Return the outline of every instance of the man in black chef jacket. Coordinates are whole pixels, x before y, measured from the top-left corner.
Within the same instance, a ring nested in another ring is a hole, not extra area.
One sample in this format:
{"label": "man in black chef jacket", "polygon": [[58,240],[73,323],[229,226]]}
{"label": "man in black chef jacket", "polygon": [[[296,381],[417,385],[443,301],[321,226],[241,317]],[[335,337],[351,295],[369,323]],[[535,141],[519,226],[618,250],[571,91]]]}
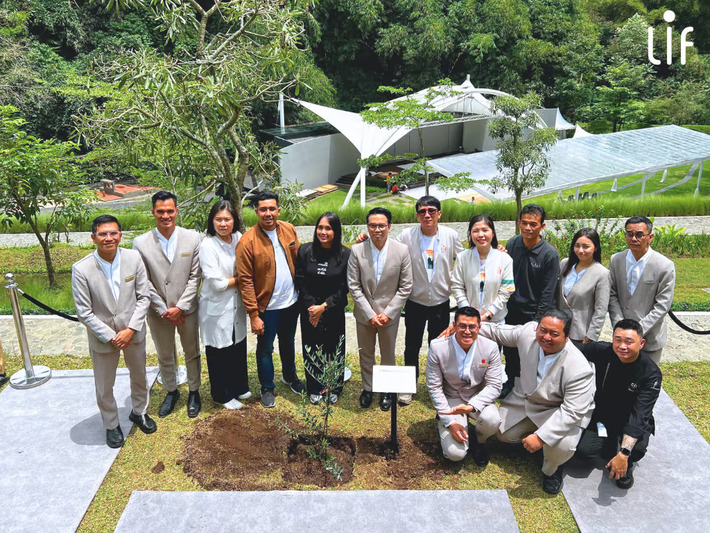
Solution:
{"label": "man in black chef jacket", "polygon": [[645,343],[640,324],[632,319],[623,319],[616,323],[613,332],[612,343],[597,342],[581,345],[580,350],[596,367],[596,382],[595,409],[590,423],[577,445],[576,457],[598,457],[611,458],[606,465],[610,473],[609,477],[615,479],[618,487],[628,489],[634,485],[633,468],[646,453],[650,435],[655,431],[653,410],[661,389],[662,377],[660,369],[642,349]]}

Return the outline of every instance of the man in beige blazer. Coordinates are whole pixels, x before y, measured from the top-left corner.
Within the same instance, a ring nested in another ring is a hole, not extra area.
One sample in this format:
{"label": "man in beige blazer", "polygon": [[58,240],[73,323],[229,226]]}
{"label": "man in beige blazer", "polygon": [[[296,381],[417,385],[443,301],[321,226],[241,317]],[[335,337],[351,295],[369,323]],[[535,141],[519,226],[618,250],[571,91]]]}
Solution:
{"label": "man in beige blazer", "polygon": [[438,428],[444,457],[452,461],[464,460],[469,446],[468,417],[476,422],[473,456],[476,465],[483,467],[490,461],[486,445],[487,439],[499,430],[500,416],[495,402],[502,388],[502,364],[497,344],[478,335],[481,322],[479,311],[472,307],[466,306],[456,310],[454,321],[455,335],[431,341],[426,370],[427,386],[434,406],[438,413]]}
{"label": "man in beige blazer", "polygon": [[202,408],[199,390],[201,379],[201,364],[199,338],[198,305],[198,290],[201,279],[199,256],[200,236],[195,232],[176,226],[178,211],[176,195],[167,191],[159,191],[152,196],[152,213],[156,221],[156,228],[136,238],[132,246],[141,254],[149,279],[151,303],[147,316],[148,323],[157,352],[163,387],[168,392],[159,410],[159,417],[165,417],[173,411],[178,400],[175,331],[177,329],[185,356],[189,390],[187,409],[189,418],[195,418]]}
{"label": "man in beige blazer", "polygon": [[517,347],[520,354],[521,374],[515,381],[513,390],[502,402],[499,409],[501,420],[498,439],[504,442],[522,442],[526,450],[531,454],[543,448],[543,491],[552,494],[558,493],[562,487],[563,465],[574,453],[583,430],[589,423],[594,407],[595,382],[593,368],[569,339],[571,316],[569,312],[552,308],[543,314],[539,323],[535,322],[514,326],[483,323],[480,334],[505,346]]}
{"label": "man in beige blazer", "polygon": [[128,418],[145,433],[154,433],[157,429],[156,423],[146,414],[148,402],[148,392],[145,366],[146,362],[145,341],[145,316],[150,302],[149,285],[145,269],[139,254],[134,251],[118,248],[121,238],[121,228],[117,219],[110,215],[101,215],[92,222],[92,239],[98,248],[72,266],[72,291],[78,319],[87,327],[90,354],[93,367],[97,402],[106,431],[107,445],[113,449],[123,446],[124,438],[119,424],[118,409],[112,392],[121,350],[130,375],[132,410]]}
{"label": "man in beige blazer", "polygon": [[666,315],[671,309],[675,284],[675,269],[672,261],[649,247],[653,238],[653,224],[647,217],[635,216],[627,220],[625,227],[625,237],[629,250],[614,254],[611,258],[609,267],[611,284],[609,307],[609,312],[612,325],[623,319],[632,319],[638,321],[641,325],[646,342],[644,350],[656,364],[660,364],[663,349],[667,339]]}
{"label": "man in beige blazer", "polygon": [[[354,301],[354,316],[356,323],[363,388],[360,398],[361,408],[368,408],[372,401],[372,372],[375,361],[375,343],[378,338],[382,365],[395,365],[395,348],[401,310],[412,290],[412,269],[408,246],[387,238],[391,228],[391,213],[388,209],[377,207],[370,210],[366,218],[370,240],[353,246],[348,265],[348,286]],[[390,409],[393,399],[391,394],[382,394],[380,398],[380,408],[385,411]]]}

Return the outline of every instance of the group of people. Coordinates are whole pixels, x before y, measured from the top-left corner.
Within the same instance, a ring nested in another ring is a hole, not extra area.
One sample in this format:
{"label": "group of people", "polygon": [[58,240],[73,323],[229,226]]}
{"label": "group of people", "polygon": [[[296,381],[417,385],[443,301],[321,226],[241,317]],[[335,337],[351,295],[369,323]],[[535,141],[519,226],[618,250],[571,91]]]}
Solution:
{"label": "group of people", "polygon": [[[521,442],[530,454],[543,449],[543,490],[555,494],[562,488],[562,465],[574,455],[607,457],[610,475],[622,489],[633,485],[633,467],[643,456],[654,428],[653,409],[662,383],[658,365],[666,339],[665,317],[672,302],[675,278],[673,263],[650,248],[654,228],[647,217],[631,217],[624,226],[628,250],[613,255],[608,270],[601,264],[601,246],[598,232],[587,227],[574,234],[569,255],[561,263],[557,251],[540,235],[545,226],[545,211],[540,205],[526,204],[518,219],[520,234],[507,242],[507,250],[498,245],[494,222],[488,215],[475,215],[468,224],[468,250],[464,248],[455,230],[438,223],[442,215],[440,200],[431,196],[420,197],[415,206],[418,223],[390,239],[392,214],[380,206],[368,211],[367,230],[350,249],[342,245],[342,223],[334,212],[323,213],[316,224],[312,243],[300,245],[294,226],[281,220],[278,196],[269,190],[258,193],[254,205],[258,223],[242,235],[237,214],[229,201],[219,200],[209,212],[206,237],[176,226],[178,207],[174,194],[162,190],[152,198],[156,228],[134,239],[133,250],[119,248],[122,227],[116,218],[106,214],[93,220],[92,237],[97,249],[73,266],[72,282],[78,318],[87,326],[99,405],[110,447],[121,447],[123,440],[112,390],[119,354],[123,351],[131,382],[131,421],[148,434],[158,429],[147,413],[145,319],[155,342],[165,395],[158,416],[169,416],[178,402],[175,335],[177,329],[185,356],[189,389],[186,413],[193,418],[200,412],[200,336],[205,347],[212,399],[228,409],[239,409],[250,396],[247,371],[246,324],[257,337],[256,359],[262,407],[275,407],[274,341],[278,338],[283,382],[295,393],[306,393],[312,403],[339,401],[343,379],[326,396],[315,353],[345,365],[345,314],[348,292],[352,296],[362,382],[359,404],[364,410],[373,404],[372,377],[377,342],[382,365],[394,365],[397,333],[404,308],[405,341],[404,362],[419,371],[419,357],[425,329],[429,340],[425,382],[435,408],[443,455],[451,461],[463,460],[471,448],[474,463],[483,467],[490,461],[486,441],[495,434],[503,442]],[[300,318],[306,385],[298,377],[295,361],[295,332]],[[413,402],[413,394],[379,394],[379,407],[386,412],[395,400],[403,406]],[[612,343],[598,342],[607,312],[613,323]],[[449,301],[452,294],[458,306],[451,325]]]}

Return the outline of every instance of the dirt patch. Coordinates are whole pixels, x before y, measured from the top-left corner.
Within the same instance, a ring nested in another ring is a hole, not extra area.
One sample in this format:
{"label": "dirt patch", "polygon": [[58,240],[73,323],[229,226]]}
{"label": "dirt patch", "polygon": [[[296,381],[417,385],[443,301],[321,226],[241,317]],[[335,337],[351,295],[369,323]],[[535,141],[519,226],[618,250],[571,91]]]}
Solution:
{"label": "dirt patch", "polygon": [[155,466],[151,469],[152,473],[157,474],[161,473],[164,471],[165,467],[164,463],[162,461],[158,461]]}
{"label": "dirt patch", "polygon": [[[408,432],[399,434],[400,454],[394,455],[389,446],[388,435],[381,437],[362,436],[354,438],[339,435],[333,436],[331,450],[337,463],[344,471],[340,483],[324,469],[321,462],[308,456],[307,450],[309,445],[302,440],[295,440],[277,427],[272,412],[257,408],[218,413],[198,424],[192,434],[186,438],[185,452],[181,460],[185,471],[207,490],[289,490],[309,486],[347,488],[354,483],[361,489],[417,489],[457,472],[462,466],[445,462],[441,456],[436,428],[433,421],[418,422],[410,426]],[[278,415],[290,427],[295,428],[299,425],[287,416]]]}

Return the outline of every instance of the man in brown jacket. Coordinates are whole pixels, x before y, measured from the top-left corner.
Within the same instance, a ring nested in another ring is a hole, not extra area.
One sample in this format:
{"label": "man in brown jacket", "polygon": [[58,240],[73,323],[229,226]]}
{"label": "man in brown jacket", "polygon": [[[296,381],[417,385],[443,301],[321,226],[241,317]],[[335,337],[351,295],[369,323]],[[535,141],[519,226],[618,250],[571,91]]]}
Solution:
{"label": "man in brown jacket", "polygon": [[261,191],[256,198],[255,209],[258,219],[258,224],[249,229],[239,241],[236,251],[237,278],[245,309],[250,318],[251,332],[257,335],[256,355],[258,374],[261,386],[261,403],[265,408],[275,407],[273,352],[273,343],[278,334],[283,376],[282,380],[294,393],[304,392],[304,386],[296,374],[295,359],[295,334],[298,315],[297,300],[298,296],[294,283],[295,258],[300,245],[293,225],[278,220],[280,213],[277,195],[271,191]]}

